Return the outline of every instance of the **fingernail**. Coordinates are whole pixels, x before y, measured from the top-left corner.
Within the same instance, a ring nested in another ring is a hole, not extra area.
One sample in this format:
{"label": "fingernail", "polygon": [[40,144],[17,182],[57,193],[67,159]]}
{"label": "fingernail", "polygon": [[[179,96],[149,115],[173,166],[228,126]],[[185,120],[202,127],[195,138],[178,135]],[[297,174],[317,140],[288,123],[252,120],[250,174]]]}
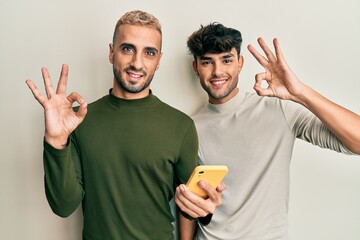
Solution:
{"label": "fingernail", "polygon": [[181,191],[185,191],[185,189],[183,185],[180,185],[179,187]]}

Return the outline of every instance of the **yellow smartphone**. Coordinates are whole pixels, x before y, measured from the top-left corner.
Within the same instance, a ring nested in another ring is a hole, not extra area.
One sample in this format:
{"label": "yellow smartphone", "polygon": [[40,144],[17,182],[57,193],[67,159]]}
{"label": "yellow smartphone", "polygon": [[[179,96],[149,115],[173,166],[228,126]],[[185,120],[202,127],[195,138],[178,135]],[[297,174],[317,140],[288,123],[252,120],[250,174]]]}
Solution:
{"label": "yellow smartphone", "polygon": [[223,165],[200,165],[195,168],[192,173],[186,185],[192,192],[203,198],[207,198],[208,197],[206,192],[198,186],[199,181],[203,180],[209,183],[212,187],[216,188],[221,182],[226,175],[228,171],[228,170],[227,166]]}

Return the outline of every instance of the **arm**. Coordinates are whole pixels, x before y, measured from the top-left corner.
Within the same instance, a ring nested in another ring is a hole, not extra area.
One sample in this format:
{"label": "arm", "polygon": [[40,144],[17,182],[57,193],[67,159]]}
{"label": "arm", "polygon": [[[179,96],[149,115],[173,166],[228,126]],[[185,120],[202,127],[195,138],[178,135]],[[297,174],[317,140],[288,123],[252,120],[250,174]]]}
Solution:
{"label": "arm", "polygon": [[65,148],[60,150],[53,147],[44,140],[44,170],[45,192],[47,200],[53,212],[59,216],[66,217],[73,213],[79,205],[82,200],[84,195],[83,186],[82,171],[79,157],[76,149],[76,145],[71,139],[69,145]]}
{"label": "arm", "polygon": [[197,225],[195,221],[186,218],[180,213],[178,213],[179,225],[179,234],[180,240],[193,240],[197,229]]}
{"label": "arm", "polygon": [[[45,191],[47,199],[54,213],[60,216],[65,217],[71,214],[78,206],[83,196],[81,167],[75,147],[70,138],[70,133],[84,120],[87,110],[87,104],[79,94],[73,93],[66,97],[65,94],[68,76],[68,69],[67,65],[63,65],[56,92],[53,88],[47,68],[42,68],[42,72],[47,98],[43,96],[31,80],[26,81],[36,100],[41,104],[44,109],[45,121],[44,156],[45,186]],[[74,112],[71,105],[76,101],[80,104],[79,110]]]}
{"label": "arm", "polygon": [[[300,104],[307,108],[316,115],[349,150],[360,155],[360,116],[357,114],[327,99],[311,88],[300,81],[288,66],[282,53],[277,39],[275,38],[273,42],[275,50],[275,55],[268,47],[262,38],[258,38],[258,43],[263,50],[266,56],[265,57],[258,53],[252,45],[248,45],[248,49],[261,65],[265,68],[265,72],[256,74],[256,80],[254,88],[258,95],[263,96],[276,97],[287,100],[291,100]],[[268,88],[261,88],[261,82],[265,80],[268,84]]]}

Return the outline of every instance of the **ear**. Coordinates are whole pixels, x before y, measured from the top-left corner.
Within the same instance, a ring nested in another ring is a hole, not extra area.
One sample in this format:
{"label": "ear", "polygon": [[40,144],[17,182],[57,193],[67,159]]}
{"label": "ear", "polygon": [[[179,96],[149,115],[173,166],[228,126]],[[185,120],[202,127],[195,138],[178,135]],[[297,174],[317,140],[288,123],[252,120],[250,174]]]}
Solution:
{"label": "ear", "polygon": [[163,54],[161,51],[160,56],[158,62],[158,64],[155,71],[157,71],[160,66],[160,61]]}
{"label": "ear", "polygon": [[111,42],[109,45],[109,60],[111,64],[115,63],[113,61],[113,53],[114,53],[113,49],[113,45]]}
{"label": "ear", "polygon": [[239,74],[242,68],[244,63],[244,59],[242,55],[240,55],[239,58],[238,70],[239,72]]}
{"label": "ear", "polygon": [[197,64],[196,60],[193,60],[192,65],[194,71],[197,76],[199,76],[199,74],[197,68]]}

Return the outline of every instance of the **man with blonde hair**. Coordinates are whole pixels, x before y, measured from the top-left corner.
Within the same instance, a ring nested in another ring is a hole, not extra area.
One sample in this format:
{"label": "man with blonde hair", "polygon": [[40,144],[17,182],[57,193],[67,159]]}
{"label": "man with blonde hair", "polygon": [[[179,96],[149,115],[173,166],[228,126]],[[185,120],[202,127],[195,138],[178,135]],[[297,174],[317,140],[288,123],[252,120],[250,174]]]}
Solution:
{"label": "man with blonde hair", "polygon": [[[197,153],[198,145],[196,129],[191,118],[161,101],[150,91],[150,84],[160,63],[162,38],[161,27],[158,19],[148,13],[140,11],[132,11],[123,15],[118,22],[114,32],[113,41],[109,46],[109,60],[113,67],[114,79],[109,94],[88,105],[80,95],[74,92],[65,96],[68,76],[68,65],[63,65],[56,92],[52,85],[47,68],[41,68],[47,97],[42,95],[31,80],[26,81],[34,96],[44,109],[45,115],[44,159],[46,197],[54,213],[62,217],[68,217],[82,202],[84,222],[82,238],[87,240],[122,239],[174,239],[173,226],[174,217],[171,212],[169,201],[173,198],[175,186],[186,182],[197,163]],[[218,196],[202,203],[219,205]],[[199,215],[193,213],[193,217],[203,216],[209,213],[206,206]],[[211,187],[208,194],[218,194]],[[80,103],[78,108],[72,108],[74,102]]]}

